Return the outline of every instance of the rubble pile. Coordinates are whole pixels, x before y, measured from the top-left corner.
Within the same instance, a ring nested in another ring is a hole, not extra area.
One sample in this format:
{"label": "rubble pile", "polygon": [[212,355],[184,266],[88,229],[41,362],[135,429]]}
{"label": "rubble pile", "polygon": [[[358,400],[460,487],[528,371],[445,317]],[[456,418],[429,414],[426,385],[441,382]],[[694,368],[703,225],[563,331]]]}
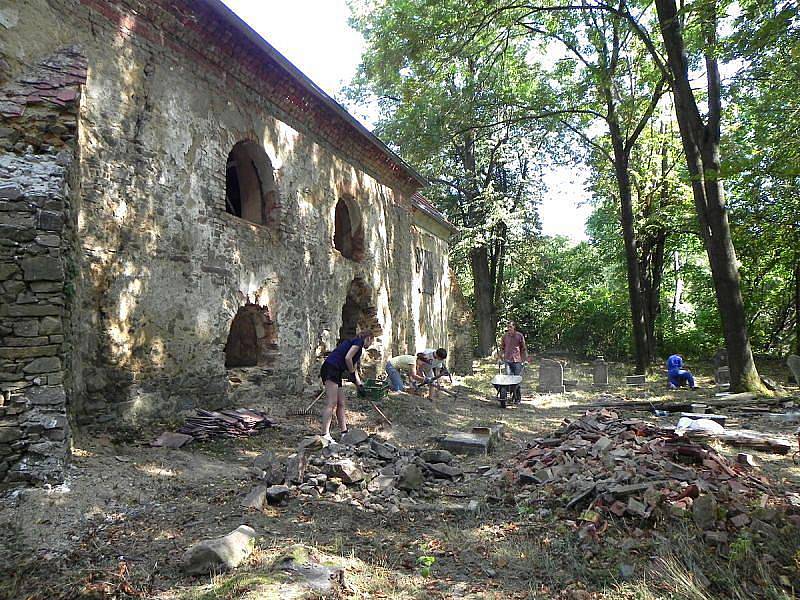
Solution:
{"label": "rubble pile", "polygon": [[268,485],[284,484],[292,491],[290,495],[346,503],[367,511],[392,514],[396,514],[404,510],[438,510],[456,512],[477,509],[477,501],[470,502],[468,506],[438,502],[434,505],[426,502],[426,498],[442,496],[438,492],[442,486],[465,475],[451,453],[445,450],[424,450],[399,448],[352,427],[339,443],[329,443],[319,436],[311,436],[302,441],[296,453],[290,455],[284,467],[269,451],[254,459],[254,469],[257,480]]}
{"label": "rubble pile", "polygon": [[[533,446],[517,455],[509,469],[512,479],[519,485],[547,490],[549,498],[568,509],[581,510],[579,521],[597,524],[611,517],[636,517],[644,520],[661,508],[666,514],[691,516],[709,541],[727,542],[726,528],[736,530],[745,526],[766,531],[776,528],[768,523],[776,518],[765,506],[770,493],[769,482],[744,466],[730,461],[705,444],[697,443],[638,419],[621,420],[615,412],[604,409],[588,413],[574,421],[567,421],[551,438],[538,440]],[[790,502],[800,502],[800,498],[789,498]]]}
{"label": "rubble pile", "polygon": [[218,412],[199,409],[196,415],[187,418],[184,424],[176,432],[189,435],[198,440],[203,440],[215,437],[232,437],[236,438],[252,436],[258,434],[264,429],[271,427],[274,423],[269,418],[266,413],[251,409],[240,408],[233,410],[225,410]]}

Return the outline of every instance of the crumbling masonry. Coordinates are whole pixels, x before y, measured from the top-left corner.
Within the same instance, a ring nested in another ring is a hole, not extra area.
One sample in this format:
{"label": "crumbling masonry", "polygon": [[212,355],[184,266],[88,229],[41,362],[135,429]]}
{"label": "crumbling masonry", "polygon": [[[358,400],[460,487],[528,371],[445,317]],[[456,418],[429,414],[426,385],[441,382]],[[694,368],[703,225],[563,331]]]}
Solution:
{"label": "crumbling masonry", "polygon": [[314,378],[322,355],[361,326],[380,333],[372,358],[375,369],[391,354],[447,344],[456,365],[469,369],[469,318],[449,270],[446,244],[454,229],[417,191],[425,184],[418,175],[216,0],[34,0],[22,3],[0,3],[0,475],[1,484],[61,480],[68,451],[70,425],[156,419],[196,406],[217,407],[238,401],[230,390],[230,370],[259,382],[266,397],[299,391]]}

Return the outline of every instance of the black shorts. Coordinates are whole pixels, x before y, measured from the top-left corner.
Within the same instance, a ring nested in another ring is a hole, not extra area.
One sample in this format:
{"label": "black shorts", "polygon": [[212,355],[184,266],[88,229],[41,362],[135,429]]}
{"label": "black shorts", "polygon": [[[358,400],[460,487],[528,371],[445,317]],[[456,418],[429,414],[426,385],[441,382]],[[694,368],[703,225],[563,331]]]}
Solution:
{"label": "black shorts", "polygon": [[[331,381],[337,384],[338,388],[342,386],[342,376],[347,372],[341,370],[337,367],[327,362],[323,362],[320,370],[320,374],[323,384],[327,381]],[[346,373],[349,375],[348,379],[352,379],[352,374]]]}

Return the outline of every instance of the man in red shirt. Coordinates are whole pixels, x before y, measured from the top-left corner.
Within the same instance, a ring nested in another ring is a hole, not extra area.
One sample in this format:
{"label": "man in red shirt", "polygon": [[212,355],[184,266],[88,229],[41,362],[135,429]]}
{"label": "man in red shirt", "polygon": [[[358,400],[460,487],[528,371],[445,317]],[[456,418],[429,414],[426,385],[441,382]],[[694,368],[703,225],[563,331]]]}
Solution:
{"label": "man in red shirt", "polygon": [[502,358],[506,365],[508,374],[513,375],[521,375],[523,365],[527,360],[527,349],[524,337],[520,332],[516,331],[516,327],[514,322],[509,322],[507,326],[506,332],[502,337],[500,343],[500,350]]}

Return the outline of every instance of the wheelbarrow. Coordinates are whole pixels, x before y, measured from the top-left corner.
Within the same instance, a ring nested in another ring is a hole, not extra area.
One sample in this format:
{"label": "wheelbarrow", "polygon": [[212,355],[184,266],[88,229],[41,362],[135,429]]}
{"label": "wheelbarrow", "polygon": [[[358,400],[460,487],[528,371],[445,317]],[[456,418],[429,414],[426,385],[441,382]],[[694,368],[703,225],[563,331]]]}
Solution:
{"label": "wheelbarrow", "polygon": [[519,404],[521,401],[521,383],[523,379],[521,375],[511,375],[499,374],[494,376],[491,383],[497,391],[497,398],[502,408],[506,408],[509,401],[514,404]]}

